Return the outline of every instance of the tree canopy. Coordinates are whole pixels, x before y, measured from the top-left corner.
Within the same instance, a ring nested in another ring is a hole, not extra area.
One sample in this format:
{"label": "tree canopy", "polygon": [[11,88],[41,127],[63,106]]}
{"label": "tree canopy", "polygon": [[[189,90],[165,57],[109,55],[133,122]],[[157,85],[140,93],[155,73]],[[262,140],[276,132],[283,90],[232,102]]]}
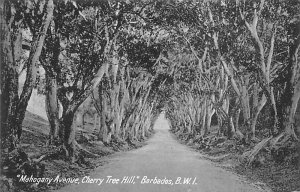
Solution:
{"label": "tree canopy", "polygon": [[[11,151],[17,148],[22,134],[22,124],[32,91],[38,85],[44,87],[47,112],[51,128],[49,139],[51,144],[63,147],[66,156],[73,160],[77,157],[77,150],[82,148],[75,139],[76,132],[74,119],[83,106],[93,106],[100,123],[96,134],[98,139],[108,144],[116,140],[131,142],[142,139],[149,133],[158,114],[165,111],[174,132],[191,137],[205,137],[216,130],[219,137],[241,140],[245,142],[262,144],[268,138],[273,147],[282,146],[286,141],[299,142],[300,127],[295,122],[300,95],[300,65],[299,58],[300,34],[300,4],[298,0],[285,1],[281,0],[232,1],[228,0],[205,1],[186,0],[155,1],[151,0],[137,1],[54,0],[5,0],[1,4],[1,149]],[[25,84],[20,83],[20,72],[26,73]],[[44,69],[44,74],[38,74],[38,68]],[[212,129],[212,124],[217,125],[217,130]]]}

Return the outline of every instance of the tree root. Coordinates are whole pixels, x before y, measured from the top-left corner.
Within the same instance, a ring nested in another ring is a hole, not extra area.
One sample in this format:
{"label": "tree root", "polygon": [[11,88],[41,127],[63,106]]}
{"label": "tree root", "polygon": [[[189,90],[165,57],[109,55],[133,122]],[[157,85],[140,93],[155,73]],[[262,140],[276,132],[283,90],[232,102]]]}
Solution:
{"label": "tree root", "polygon": [[295,133],[288,133],[284,132],[282,133],[276,137],[271,140],[270,143],[271,148],[273,148],[277,146],[278,147],[282,146],[283,145],[290,139],[294,139],[294,140],[299,142],[299,138],[297,137]]}
{"label": "tree root", "polygon": [[83,147],[75,141],[75,146],[80,150],[89,155],[93,157],[97,157],[95,158],[102,157],[100,155],[93,153],[89,151]]}
{"label": "tree root", "polygon": [[285,133],[284,132],[275,137],[270,141],[270,146],[273,147],[276,145],[277,145],[277,144],[281,138],[285,136]]}
{"label": "tree root", "polygon": [[48,157],[50,156],[48,155],[41,155],[40,157],[36,159],[32,159],[33,162],[38,163],[44,160]]}
{"label": "tree root", "polygon": [[261,141],[250,151],[245,152],[242,156],[244,160],[247,160],[247,165],[250,166],[253,162],[255,159],[255,158],[263,148],[265,148],[268,144],[269,142],[269,147],[268,145],[269,150],[268,151],[275,149],[275,151],[276,151],[285,146],[285,145],[289,140],[290,139],[295,139],[292,134],[288,134],[285,132],[284,132],[279,135],[275,137],[270,137],[266,138]]}
{"label": "tree root", "polygon": [[242,156],[247,160],[247,165],[250,166],[254,160],[256,156],[268,143],[272,138],[273,137],[269,137],[264,139],[260,142],[250,151],[245,152]]}

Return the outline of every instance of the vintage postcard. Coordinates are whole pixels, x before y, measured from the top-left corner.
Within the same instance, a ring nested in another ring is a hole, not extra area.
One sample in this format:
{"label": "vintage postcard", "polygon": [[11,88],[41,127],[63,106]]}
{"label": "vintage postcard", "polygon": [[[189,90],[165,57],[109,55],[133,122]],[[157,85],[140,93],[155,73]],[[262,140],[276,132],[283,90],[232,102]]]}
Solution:
{"label": "vintage postcard", "polygon": [[300,192],[300,0],[94,0],[0,0],[1,70],[0,104],[1,112],[1,155],[0,190],[7,192],[30,192],[34,191],[73,192],[267,192]]}

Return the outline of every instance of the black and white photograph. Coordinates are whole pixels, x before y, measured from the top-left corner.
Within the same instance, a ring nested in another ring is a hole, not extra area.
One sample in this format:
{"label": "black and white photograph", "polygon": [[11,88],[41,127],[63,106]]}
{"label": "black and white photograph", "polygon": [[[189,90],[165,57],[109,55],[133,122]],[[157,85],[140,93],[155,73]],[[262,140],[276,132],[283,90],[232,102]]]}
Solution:
{"label": "black and white photograph", "polygon": [[0,0],[0,80],[0,191],[7,192],[300,192],[300,0]]}

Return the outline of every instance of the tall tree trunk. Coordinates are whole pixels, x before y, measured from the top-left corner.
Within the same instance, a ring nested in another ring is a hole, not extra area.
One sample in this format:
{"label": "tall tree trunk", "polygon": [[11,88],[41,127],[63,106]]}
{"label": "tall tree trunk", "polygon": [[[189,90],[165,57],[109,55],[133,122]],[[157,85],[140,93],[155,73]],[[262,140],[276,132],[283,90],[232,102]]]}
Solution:
{"label": "tall tree trunk", "polygon": [[284,130],[287,134],[297,138],[296,134],[295,136],[295,132],[294,127],[295,129],[294,123],[296,111],[298,104],[300,96],[300,77],[298,81],[294,86],[293,89],[293,93],[290,100],[290,105],[286,105],[283,110],[284,110],[283,122],[282,126],[283,125]]}
{"label": "tall tree trunk", "polygon": [[73,126],[74,116],[75,116],[75,112],[71,111],[66,113],[65,113],[60,120],[60,129],[64,131],[62,131],[60,137],[63,141],[62,140],[63,147],[65,151],[67,157],[73,162],[75,161],[75,154],[76,150],[75,145],[76,141],[75,140],[75,126]]}
{"label": "tall tree trunk", "polygon": [[212,116],[213,116],[215,112],[215,108],[214,110],[211,102],[210,100],[210,104],[207,105],[207,112],[206,127],[206,133],[205,131],[204,136],[209,133],[209,131],[211,127]]}
{"label": "tall tree trunk", "polygon": [[13,42],[12,41],[13,31],[12,27],[13,23],[13,18],[5,18],[10,14],[11,5],[6,1],[1,1],[1,7],[4,9],[1,9],[0,23],[1,25],[1,67],[1,103],[1,149],[10,148],[10,150],[14,149],[16,144],[16,130],[14,129],[15,125],[16,112],[18,100],[18,78],[17,65],[15,60],[12,46]]}
{"label": "tall tree trunk", "polygon": [[206,126],[207,110],[208,110],[207,107],[207,98],[204,98],[204,103],[202,107],[202,113],[201,113],[202,115],[201,124],[202,122],[201,127],[200,133],[201,131],[202,133],[201,135],[203,136],[207,134],[208,130],[207,126]]}
{"label": "tall tree trunk", "polygon": [[236,131],[239,127],[239,122],[241,109],[237,109],[236,113],[233,115],[235,115],[234,118],[234,124]]}
{"label": "tall tree trunk", "polygon": [[52,19],[54,6],[53,4],[53,0],[49,0],[47,4],[47,7],[46,12],[44,16],[42,24],[37,35],[33,37],[33,41],[32,41],[30,53],[26,65],[27,65],[26,78],[22,93],[21,94],[20,99],[18,103],[17,110],[16,123],[17,121],[18,138],[20,138],[22,130],[22,123],[24,119],[27,106],[34,86],[36,81],[37,62],[39,61],[45,38],[48,28]]}
{"label": "tall tree trunk", "polygon": [[82,120],[81,125],[82,125],[81,128],[84,129],[85,129],[85,121],[86,111],[83,111],[81,115],[82,115],[81,120]]}
{"label": "tall tree trunk", "polygon": [[289,65],[287,68],[287,73],[289,73],[285,76],[287,77],[286,86],[283,94],[281,98],[281,110],[280,117],[281,121],[280,128],[284,131],[289,135],[293,135],[295,138],[296,136],[294,132],[294,125],[295,115],[298,103],[300,96],[300,64],[298,60],[298,53],[300,45],[300,38],[299,31],[296,36],[293,43],[290,47],[289,60]]}
{"label": "tall tree trunk", "polygon": [[107,113],[108,113],[107,99],[105,95],[104,96],[103,91],[101,88],[102,94],[102,101],[101,99],[102,105],[102,114],[101,112],[102,120],[102,134],[103,142],[108,144],[109,142],[110,144],[111,136],[111,132],[110,127],[111,123],[109,122],[109,118]]}
{"label": "tall tree trunk", "polygon": [[59,107],[57,95],[57,82],[55,77],[50,75],[49,72],[46,71],[46,100],[45,102],[46,106],[46,110],[48,118],[50,125],[49,140],[49,144],[54,144],[54,141],[58,139],[59,127]]}
{"label": "tall tree trunk", "polygon": [[107,140],[107,128],[105,120],[106,122],[106,115],[104,110],[102,110],[101,113],[100,118],[101,116],[101,127],[100,136],[100,140],[101,138],[103,142],[105,143],[109,142]]}
{"label": "tall tree trunk", "polygon": [[248,92],[249,82],[249,77],[246,77],[245,82],[241,87],[242,87],[241,90],[242,88],[241,94],[241,98],[242,104],[244,124],[248,124],[247,127],[249,124],[249,122],[251,118],[250,103],[249,103],[250,101]]}
{"label": "tall tree trunk", "polygon": [[2,86],[1,95],[1,149],[4,149],[9,148],[9,150],[13,150],[16,146],[17,138],[17,134],[16,129],[12,129],[17,126],[15,124],[15,119],[17,110],[18,94],[18,74],[15,70],[11,69],[6,73],[7,76],[1,86]]}
{"label": "tall tree trunk", "polygon": [[59,121],[60,126],[59,131],[59,137],[62,145],[65,151],[66,156],[74,163],[75,159],[76,147],[77,143],[75,139],[76,127],[73,122],[76,122],[75,115],[78,108],[84,101],[86,99],[86,95],[84,93],[75,100],[71,101],[68,99],[66,94],[64,94],[63,90],[59,89],[58,92],[59,99],[61,102],[63,106],[63,111],[62,116]]}
{"label": "tall tree trunk", "polygon": [[252,119],[251,125],[252,139],[255,140],[256,136],[255,131],[256,133],[256,126],[258,118],[259,115],[261,111],[265,105],[267,101],[267,99],[264,94],[263,95],[260,101],[256,107],[255,106],[254,113],[254,117]]}
{"label": "tall tree trunk", "polygon": [[280,127],[280,118],[278,112],[278,108],[276,103],[274,94],[274,90],[273,88],[269,88],[269,94],[270,98],[274,113],[274,124],[272,128],[272,131],[274,135],[277,131],[278,133],[278,127]]}
{"label": "tall tree trunk", "polygon": [[20,25],[16,24],[14,20],[15,16],[12,10],[13,5],[8,1],[1,1],[1,13],[0,17],[1,25],[1,75],[1,135],[1,149],[7,149],[12,150],[15,148],[17,140],[17,135],[16,122],[17,106],[19,98],[18,95],[18,80],[17,63],[16,61],[20,55],[14,52],[17,50],[13,47],[20,47],[19,41],[14,41],[13,38],[17,38],[21,36],[20,29]]}
{"label": "tall tree trunk", "polygon": [[98,121],[99,117],[98,119],[98,114],[96,113],[94,113],[94,130],[95,132],[98,128]]}
{"label": "tall tree trunk", "polygon": [[[240,98],[236,98],[235,102],[234,100],[233,108],[230,109],[227,114],[228,114],[228,119],[227,136],[229,138],[231,138],[235,136],[238,136],[236,130],[239,128],[235,126],[237,124],[235,123],[234,123],[237,119],[239,115],[240,108],[239,106],[240,102]],[[228,108],[230,108],[229,105]],[[230,104],[230,99],[229,102]]]}

